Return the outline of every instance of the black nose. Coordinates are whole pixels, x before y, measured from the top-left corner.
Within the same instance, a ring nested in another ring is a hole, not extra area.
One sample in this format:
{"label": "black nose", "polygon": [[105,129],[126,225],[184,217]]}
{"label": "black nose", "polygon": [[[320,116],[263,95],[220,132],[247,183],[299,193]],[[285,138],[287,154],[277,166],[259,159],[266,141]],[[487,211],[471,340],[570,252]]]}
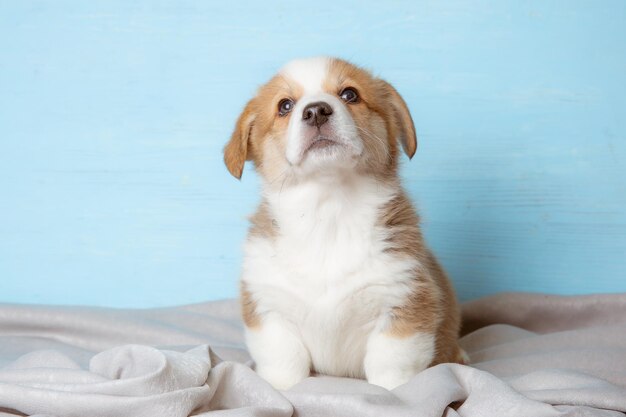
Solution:
{"label": "black nose", "polygon": [[308,104],[303,111],[302,118],[308,125],[320,127],[327,122],[329,117],[333,112],[332,107],[328,103],[320,101]]}

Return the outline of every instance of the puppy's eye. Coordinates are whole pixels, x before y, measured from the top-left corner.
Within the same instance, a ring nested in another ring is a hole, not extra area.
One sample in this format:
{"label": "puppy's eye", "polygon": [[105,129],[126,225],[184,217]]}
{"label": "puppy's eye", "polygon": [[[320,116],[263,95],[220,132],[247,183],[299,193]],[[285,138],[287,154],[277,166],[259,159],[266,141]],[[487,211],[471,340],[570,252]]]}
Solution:
{"label": "puppy's eye", "polygon": [[340,98],[347,103],[355,103],[357,102],[359,97],[357,92],[354,88],[350,87],[346,87],[348,88],[343,89],[340,94]]}
{"label": "puppy's eye", "polygon": [[293,100],[289,99],[284,99],[279,102],[278,107],[278,112],[280,116],[284,116],[293,110],[294,104]]}

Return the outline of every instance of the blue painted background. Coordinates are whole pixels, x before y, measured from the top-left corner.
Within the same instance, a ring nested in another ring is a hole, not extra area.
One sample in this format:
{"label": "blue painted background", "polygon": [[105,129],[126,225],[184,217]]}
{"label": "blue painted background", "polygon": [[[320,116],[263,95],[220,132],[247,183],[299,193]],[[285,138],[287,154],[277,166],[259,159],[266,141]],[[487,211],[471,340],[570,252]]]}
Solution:
{"label": "blue painted background", "polygon": [[257,202],[257,178],[248,167],[240,184],[222,166],[221,151],[240,109],[258,86],[285,62],[295,57],[324,54],[342,56],[374,70],[397,86],[413,112],[421,144],[414,159],[402,167],[406,185],[422,211],[426,236],[454,280],[462,300],[504,290],[540,291],[567,294],[626,290],[626,1],[397,1],[316,2],[314,6],[294,1],[232,2],[174,1],[6,1],[0,2],[0,301],[146,307],[186,303],[235,296],[246,217]]}

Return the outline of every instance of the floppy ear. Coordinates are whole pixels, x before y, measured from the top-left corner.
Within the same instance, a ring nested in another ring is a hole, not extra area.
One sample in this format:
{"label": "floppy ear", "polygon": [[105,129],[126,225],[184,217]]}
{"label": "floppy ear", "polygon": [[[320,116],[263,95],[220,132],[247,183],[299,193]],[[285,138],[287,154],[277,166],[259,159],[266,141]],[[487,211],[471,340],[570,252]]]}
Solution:
{"label": "floppy ear", "polygon": [[409,158],[412,158],[415,153],[417,146],[417,138],[413,121],[406,103],[394,87],[387,82],[383,81],[387,96],[393,110],[394,116],[399,130],[398,139],[402,145],[404,151]]}
{"label": "floppy ear", "polygon": [[238,119],[230,140],[226,145],[224,149],[224,162],[228,170],[235,178],[240,179],[241,177],[245,161],[249,159],[248,156],[249,138],[252,130],[255,114],[252,109],[253,107],[253,99],[246,106],[244,110]]}

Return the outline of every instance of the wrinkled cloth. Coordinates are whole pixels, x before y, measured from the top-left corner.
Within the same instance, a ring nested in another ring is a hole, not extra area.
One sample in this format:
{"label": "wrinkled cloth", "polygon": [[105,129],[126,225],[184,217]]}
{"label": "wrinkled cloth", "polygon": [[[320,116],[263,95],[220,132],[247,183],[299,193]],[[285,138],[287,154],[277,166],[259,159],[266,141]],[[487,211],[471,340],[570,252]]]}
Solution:
{"label": "wrinkled cloth", "polygon": [[168,308],[143,310],[15,305],[0,305],[0,417],[29,415],[62,417],[71,416],[113,417],[256,416],[410,416],[439,417],[518,416],[522,417],[565,416],[623,416],[626,411],[626,294],[567,297],[532,294],[500,294],[464,304],[462,345],[471,358],[471,366],[444,364],[423,371],[406,384],[389,391],[361,380],[313,375],[287,391],[277,392],[251,369],[252,362],[245,348],[237,301],[231,300]]}

